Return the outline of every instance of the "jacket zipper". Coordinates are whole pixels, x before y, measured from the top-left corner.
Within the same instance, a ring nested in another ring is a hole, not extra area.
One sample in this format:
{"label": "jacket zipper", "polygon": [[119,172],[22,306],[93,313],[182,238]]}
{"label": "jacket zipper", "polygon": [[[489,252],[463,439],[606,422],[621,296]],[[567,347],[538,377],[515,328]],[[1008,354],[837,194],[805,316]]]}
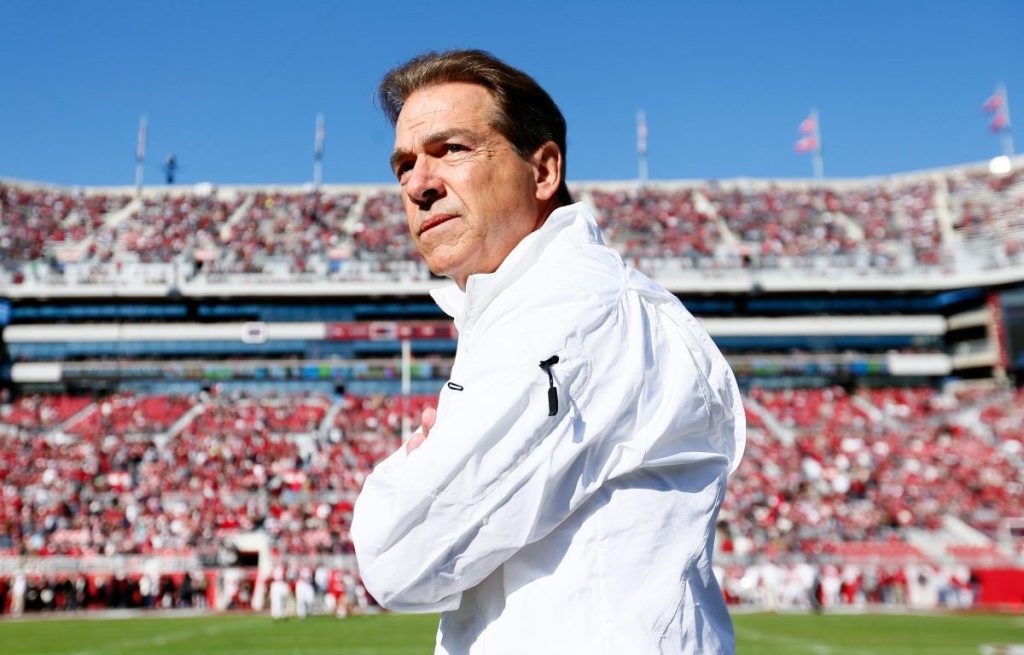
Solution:
{"label": "jacket zipper", "polygon": [[557,390],[554,383],[551,367],[555,364],[559,362],[559,355],[553,355],[539,363],[540,368],[545,371],[549,379],[548,400],[549,411],[547,416],[556,416],[558,409],[558,401]]}

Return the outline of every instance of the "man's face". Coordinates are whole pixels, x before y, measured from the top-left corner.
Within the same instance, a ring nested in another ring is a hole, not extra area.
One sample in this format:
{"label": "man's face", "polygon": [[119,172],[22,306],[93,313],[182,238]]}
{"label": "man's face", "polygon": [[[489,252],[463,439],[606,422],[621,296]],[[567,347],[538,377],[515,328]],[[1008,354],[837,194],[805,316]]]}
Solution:
{"label": "man's face", "polygon": [[518,154],[508,140],[491,126],[494,104],[489,92],[481,86],[465,83],[448,83],[419,89],[408,97],[397,121],[392,168],[400,182],[410,230],[415,245],[434,274],[450,277],[464,290],[469,274],[493,272],[522,238],[537,228],[542,221],[535,168]]}

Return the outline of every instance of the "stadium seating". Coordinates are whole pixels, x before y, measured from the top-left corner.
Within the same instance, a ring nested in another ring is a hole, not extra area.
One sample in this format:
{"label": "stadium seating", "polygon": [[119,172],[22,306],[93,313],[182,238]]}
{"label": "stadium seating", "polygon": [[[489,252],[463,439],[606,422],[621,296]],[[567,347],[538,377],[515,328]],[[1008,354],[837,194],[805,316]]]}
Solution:
{"label": "stadium seating", "polygon": [[[255,530],[269,535],[274,551],[289,557],[331,556],[352,551],[348,531],[356,495],[370,469],[400,445],[403,424],[417,425],[420,412],[436,400],[427,396],[251,396],[213,392],[190,396],[116,394],[97,398],[31,394],[0,407],[0,556],[159,555],[214,552],[232,535]],[[808,589],[817,588],[823,603],[912,602],[914,587],[908,577],[935,579],[928,592],[951,604],[968,602],[960,569],[936,568],[928,556],[906,540],[910,530],[938,530],[945,515],[955,516],[983,534],[994,535],[1001,518],[1017,517],[1024,500],[1024,393],[985,386],[944,393],[927,388],[888,388],[849,393],[840,388],[772,390],[755,388],[747,396],[748,450],[732,481],[721,516],[719,543],[729,565],[721,577],[731,601],[800,607],[808,603]],[[950,544],[944,557],[961,565],[1006,565],[1011,559],[991,544]],[[60,607],[75,609],[88,597],[92,605],[108,605],[121,596],[93,590],[73,602],[64,589]],[[824,562],[824,568],[789,563],[772,572],[755,563],[765,556],[773,562]],[[57,589],[73,578],[54,576],[31,583]],[[244,607],[254,592],[250,589],[233,603]]]}
{"label": "stadium seating", "polygon": [[750,398],[784,433],[773,436],[760,416],[752,416],[748,430],[748,452],[731,484],[723,512],[732,541],[742,544],[747,552],[819,553],[822,544],[835,541],[863,543],[899,541],[909,528],[938,529],[944,514],[951,513],[993,537],[1001,518],[1018,516],[1024,499],[1022,483],[1024,430],[1021,419],[1022,392],[939,394],[930,389],[878,389],[856,397],[836,389],[774,391],[755,389]]}
{"label": "stadium seating", "polygon": [[351,552],[348,529],[352,506],[363,480],[374,464],[399,446],[404,415],[417,422],[420,411],[434,402],[431,398],[348,397],[333,407],[327,398],[302,396],[258,397],[204,395],[195,397],[116,395],[98,399],[33,396],[0,407],[0,480],[0,554],[64,555],[173,553],[208,548],[233,532],[263,529],[272,536],[276,549],[292,554]]}
{"label": "stadium seating", "polygon": [[103,225],[97,235],[97,243],[90,248],[90,255],[102,263],[116,259],[122,261],[137,261],[145,263],[173,262],[191,256],[197,248],[216,242],[218,232],[237,205],[198,195],[176,197],[164,196],[143,199],[139,207],[114,225]]}
{"label": "stadium seating", "polygon": [[[399,446],[404,425],[414,425],[434,397],[254,395],[221,392],[214,390],[194,395],[26,395],[0,404],[0,557],[213,556],[235,535],[260,530],[280,557],[314,560],[352,553],[348,530],[355,498],[371,468]],[[962,567],[1011,564],[1016,554],[993,544],[1007,518],[1020,518],[1024,501],[1024,392],[987,385],[940,392],[930,388],[754,388],[746,392],[748,452],[730,484],[719,526],[725,592],[740,601],[787,604],[767,591],[771,579],[799,606],[814,588],[818,603],[911,602],[920,579],[957,605],[969,586]],[[930,275],[1024,265],[1024,174],[992,175],[983,167],[965,166],[888,178],[815,182],[755,180],[590,184],[573,187],[574,196],[593,207],[609,244],[640,269],[653,274],[719,276],[761,271],[793,276],[822,272]],[[231,282],[237,279],[334,282],[428,280],[428,275],[408,236],[401,196],[395,187],[149,189],[137,197],[132,190],[76,190],[0,181],[0,285],[75,284],[119,279]],[[85,595],[72,590],[82,579],[63,575],[29,582],[53,592],[54,604],[71,610],[85,602],[119,607],[127,593],[138,603],[140,578],[114,579],[101,588],[89,577]],[[974,539],[924,549],[912,536],[939,534],[949,516],[970,527]],[[231,594],[233,608],[250,603],[256,582],[250,579]],[[153,595],[178,606],[184,596],[169,591]],[[777,572],[763,568],[766,558],[781,565]],[[182,579],[157,583],[177,590]]]}
{"label": "stadium seating", "polygon": [[[48,187],[0,184],[0,267],[14,272],[20,264],[32,262],[57,264],[56,248],[63,246],[73,247],[93,241],[103,229],[107,218],[130,203],[130,196],[124,195],[87,194]],[[80,257],[82,253],[76,252],[74,258]]]}
{"label": "stadium seating", "polygon": [[998,176],[987,175],[983,170],[967,169],[950,172],[947,182],[952,216],[957,233],[963,240],[971,254],[985,258],[983,263],[992,268],[1024,262],[1024,176],[1019,169],[1006,175]]}
{"label": "stadium seating", "polygon": [[958,562],[973,566],[978,566],[990,568],[1009,568],[1014,565],[1013,561],[993,544],[977,545],[966,545],[958,544],[948,546],[946,550],[949,555]]}
{"label": "stadium seating", "polygon": [[[966,166],[943,172],[910,174],[888,178],[814,182],[752,181],[656,183],[645,187],[621,183],[579,185],[574,196],[594,207],[608,242],[639,268],[653,274],[684,270],[713,275],[745,268],[793,272],[824,269],[893,274],[925,270],[981,269],[1024,264],[1024,178],[1020,172],[993,176],[984,167]],[[427,279],[427,272],[408,238],[400,194],[394,186],[278,191],[244,188],[150,191],[135,201],[129,191],[106,195],[0,182],[0,249],[9,284],[34,276],[54,283],[69,275],[63,264],[74,263],[72,280],[100,281],[119,274],[127,264],[176,264],[189,279],[249,274],[298,279]]]}
{"label": "stadium seating", "polygon": [[[31,395],[1,407],[0,477],[5,481],[0,496],[0,551],[7,553],[141,553],[182,551],[217,541],[233,531],[266,530],[281,551],[298,554],[348,552],[347,527],[354,497],[372,466],[398,447],[405,417],[415,425],[423,408],[434,403],[431,397],[348,396],[333,404],[327,397],[204,395],[191,397],[115,395],[97,399]],[[937,529],[949,513],[993,536],[1001,518],[1017,516],[1024,503],[1024,392],[940,394],[928,388],[878,389],[857,394],[831,389],[752,390],[748,407],[748,452],[732,481],[722,516],[728,539],[738,553],[836,554],[853,542],[873,553],[907,553],[904,537],[908,528]]]}
{"label": "stadium seating", "polygon": [[350,210],[356,199],[355,194],[293,194],[257,192],[251,199],[247,209],[233,222],[220,230],[213,241],[217,256],[210,261],[209,272],[251,273],[263,271],[273,263],[281,263],[297,273],[306,272],[311,263],[329,257],[332,249],[340,243]]}

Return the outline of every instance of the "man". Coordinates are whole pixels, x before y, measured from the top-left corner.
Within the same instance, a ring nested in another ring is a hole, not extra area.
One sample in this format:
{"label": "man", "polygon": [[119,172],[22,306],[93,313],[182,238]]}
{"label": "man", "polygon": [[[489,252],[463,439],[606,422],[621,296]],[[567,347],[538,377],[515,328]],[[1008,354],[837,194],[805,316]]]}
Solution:
{"label": "man", "polygon": [[283,566],[279,565],[274,569],[273,578],[269,589],[271,615],[274,620],[282,620],[287,618],[287,608],[288,602],[291,596],[291,587],[285,579],[285,574]]}
{"label": "man", "polygon": [[565,182],[566,124],[553,100],[529,76],[478,50],[421,55],[387,74],[381,85],[380,99],[396,130],[392,167],[399,181],[413,241],[432,271],[455,282],[432,295],[455,320],[460,341],[450,380],[442,390],[436,414],[425,411],[422,432],[373,470],[356,505],[352,533],[365,586],[383,606],[400,611],[442,611],[436,653],[547,653],[732,653],[732,627],[711,568],[715,521],[729,472],[737,466],[744,444],[744,412],[732,373],[706,333],[671,294],[623,263],[617,253],[606,246],[586,205],[572,204]]}

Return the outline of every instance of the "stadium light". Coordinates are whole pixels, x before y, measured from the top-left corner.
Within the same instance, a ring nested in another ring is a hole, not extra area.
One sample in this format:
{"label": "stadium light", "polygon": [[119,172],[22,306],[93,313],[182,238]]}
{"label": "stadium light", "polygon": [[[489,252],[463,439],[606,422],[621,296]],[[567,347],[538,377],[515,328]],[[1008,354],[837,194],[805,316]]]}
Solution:
{"label": "stadium light", "polygon": [[201,182],[193,185],[193,193],[200,196],[208,196],[213,195],[216,190],[216,188],[214,184],[210,182]]}
{"label": "stadium light", "polygon": [[996,175],[1003,175],[1011,172],[1012,168],[1012,163],[1010,158],[1004,154],[991,159],[989,163],[989,169],[991,174]]}

